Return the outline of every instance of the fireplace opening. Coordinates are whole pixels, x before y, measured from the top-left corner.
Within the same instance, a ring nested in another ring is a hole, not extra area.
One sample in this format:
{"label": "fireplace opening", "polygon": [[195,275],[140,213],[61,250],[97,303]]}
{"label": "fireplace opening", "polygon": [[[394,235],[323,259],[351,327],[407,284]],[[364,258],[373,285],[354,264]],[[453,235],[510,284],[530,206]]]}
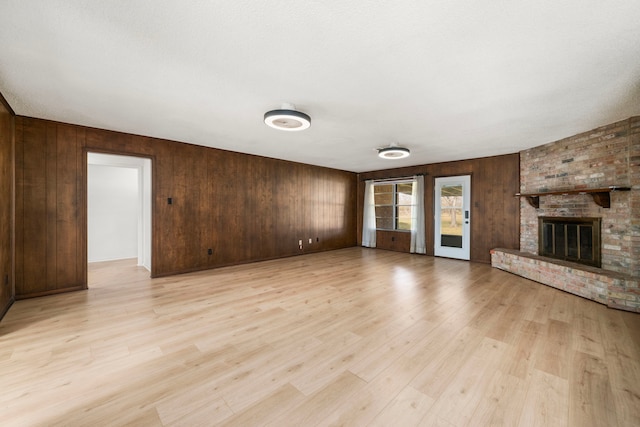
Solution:
{"label": "fireplace opening", "polygon": [[601,267],[600,241],[601,219],[595,218],[539,217],[539,255],[583,264],[597,267]]}

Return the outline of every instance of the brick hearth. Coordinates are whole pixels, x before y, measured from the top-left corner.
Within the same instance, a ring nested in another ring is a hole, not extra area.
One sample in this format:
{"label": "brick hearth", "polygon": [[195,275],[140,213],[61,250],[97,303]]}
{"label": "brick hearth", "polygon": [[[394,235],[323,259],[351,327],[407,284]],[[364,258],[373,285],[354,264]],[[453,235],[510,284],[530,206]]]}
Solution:
{"label": "brick hearth", "polygon": [[[520,250],[496,249],[492,252],[492,265],[559,289],[597,301],[611,307],[640,312],[640,294],[637,287],[640,276],[640,117],[637,116],[568,138],[520,152],[520,192],[524,194],[604,188],[611,186],[630,187],[631,191],[611,193],[611,207],[605,208],[597,205],[588,194],[554,195],[545,195],[539,197],[539,208],[534,208],[522,197],[520,213]],[[537,256],[538,254],[538,220],[540,216],[555,217],[596,217],[602,220],[601,239],[602,269]]]}
{"label": "brick hearth", "polygon": [[547,258],[515,250],[496,248],[491,251],[491,262],[492,266],[544,284],[600,303],[610,307],[629,311],[640,312],[640,279],[616,272],[569,262]]}

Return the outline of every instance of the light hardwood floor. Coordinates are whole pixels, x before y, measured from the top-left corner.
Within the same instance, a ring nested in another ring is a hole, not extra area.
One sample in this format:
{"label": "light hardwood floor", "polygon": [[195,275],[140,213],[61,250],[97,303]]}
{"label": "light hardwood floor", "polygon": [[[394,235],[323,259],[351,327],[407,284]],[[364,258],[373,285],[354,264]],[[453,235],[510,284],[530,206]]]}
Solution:
{"label": "light hardwood floor", "polygon": [[615,310],[481,264],[360,248],[352,248],[152,280],[130,261],[91,265],[89,274],[90,290],[16,302],[0,325],[0,424],[4,426],[174,425],[301,426],[325,425],[426,426],[596,426],[640,426],[640,315]]}

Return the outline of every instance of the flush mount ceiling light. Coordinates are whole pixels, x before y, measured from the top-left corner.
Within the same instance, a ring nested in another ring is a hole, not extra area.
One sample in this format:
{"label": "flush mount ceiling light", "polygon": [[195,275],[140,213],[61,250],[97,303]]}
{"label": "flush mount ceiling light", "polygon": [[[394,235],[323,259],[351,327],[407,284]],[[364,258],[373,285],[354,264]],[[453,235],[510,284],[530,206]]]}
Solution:
{"label": "flush mount ceiling light", "polygon": [[296,110],[294,105],[290,104],[283,104],[280,109],[269,111],[264,114],[264,123],[275,129],[287,131],[300,131],[309,128],[311,123],[311,119],[309,115]]}
{"label": "flush mount ceiling light", "polygon": [[410,154],[410,150],[407,148],[398,146],[395,142],[386,147],[377,149],[379,157],[385,159],[399,159],[408,157]]}

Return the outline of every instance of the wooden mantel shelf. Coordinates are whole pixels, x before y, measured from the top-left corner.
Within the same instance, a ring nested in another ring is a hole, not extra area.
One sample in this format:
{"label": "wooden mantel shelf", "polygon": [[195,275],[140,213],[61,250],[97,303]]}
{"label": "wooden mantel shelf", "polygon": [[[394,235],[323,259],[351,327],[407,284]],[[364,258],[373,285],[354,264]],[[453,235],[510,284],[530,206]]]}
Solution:
{"label": "wooden mantel shelf", "polygon": [[539,208],[539,200],[540,196],[555,195],[565,195],[590,194],[593,198],[595,203],[604,208],[610,208],[610,193],[616,191],[629,191],[630,187],[609,186],[605,188],[589,189],[580,189],[570,190],[554,191],[535,193],[516,193],[515,197],[525,197],[531,206],[535,208]]}

